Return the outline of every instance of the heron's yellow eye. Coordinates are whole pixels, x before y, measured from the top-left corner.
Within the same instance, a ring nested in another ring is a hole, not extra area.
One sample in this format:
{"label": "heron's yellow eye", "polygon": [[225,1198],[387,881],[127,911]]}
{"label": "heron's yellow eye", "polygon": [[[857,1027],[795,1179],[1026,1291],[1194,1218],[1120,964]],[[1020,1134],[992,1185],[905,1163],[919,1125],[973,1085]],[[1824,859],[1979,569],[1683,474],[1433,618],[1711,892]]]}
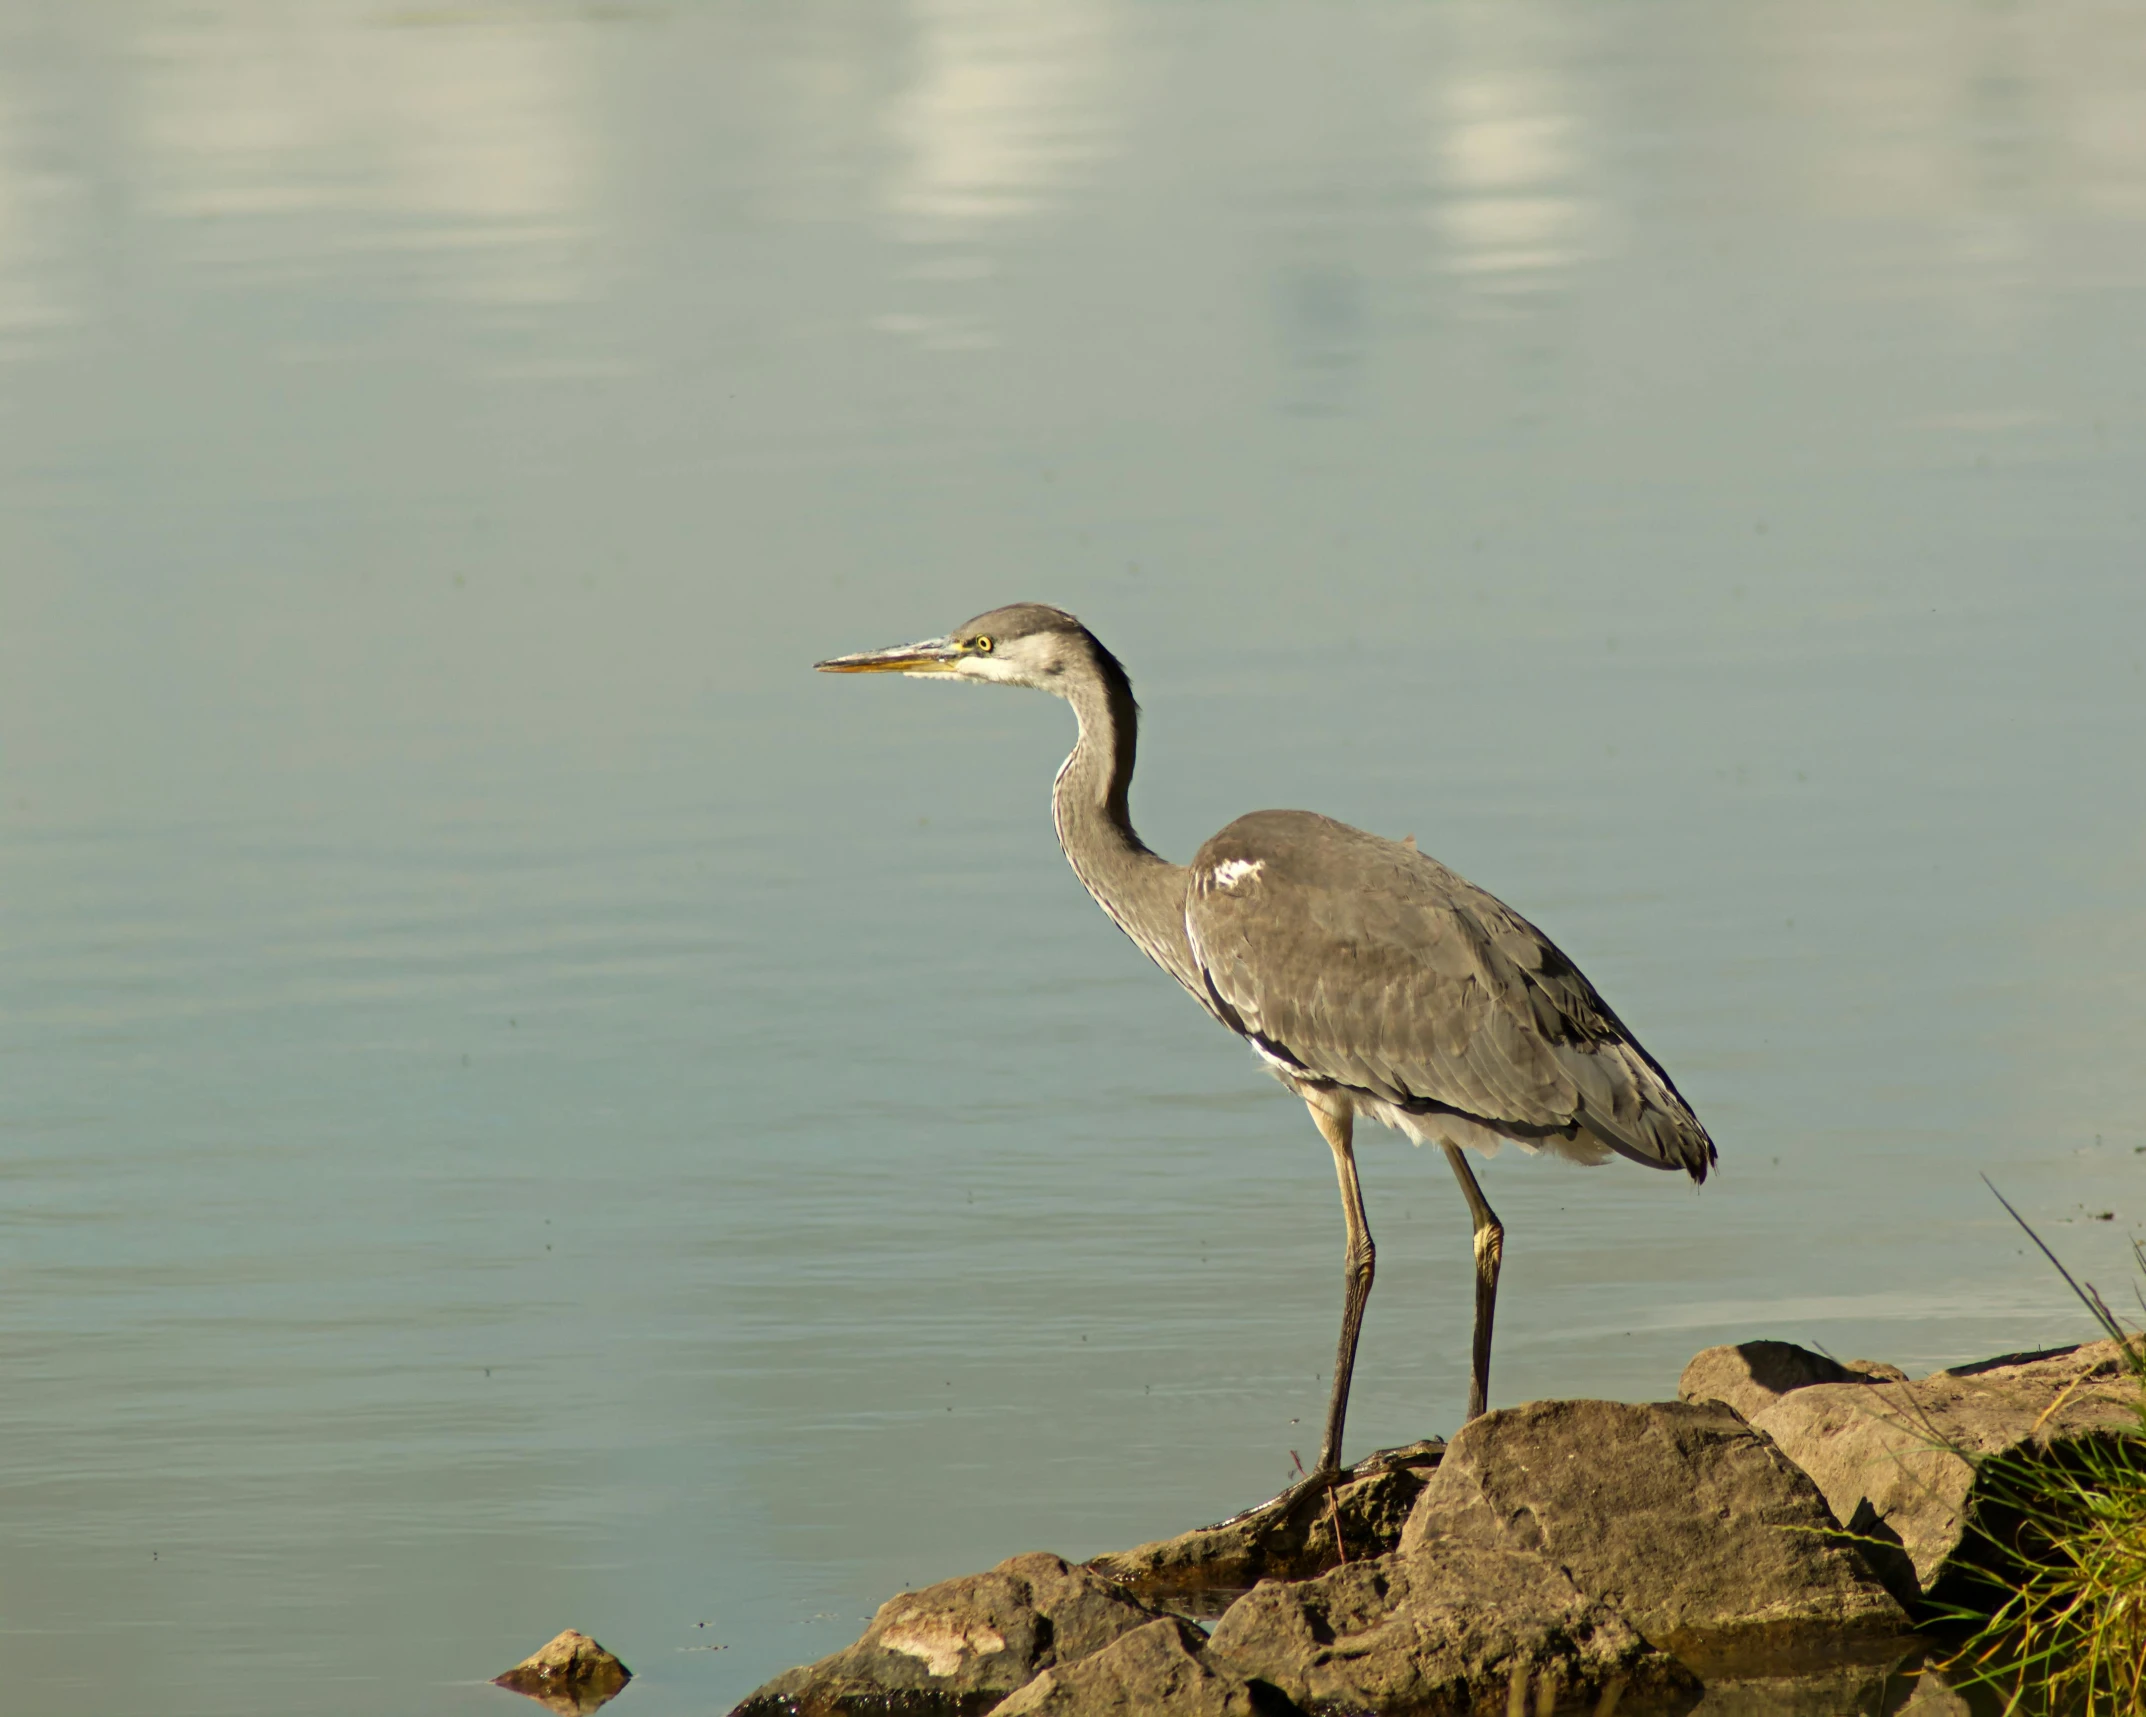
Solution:
{"label": "heron's yellow eye", "polygon": [[994,647],[993,639],[987,635],[978,635],[972,642],[972,647],[977,653],[987,655],[991,653]]}

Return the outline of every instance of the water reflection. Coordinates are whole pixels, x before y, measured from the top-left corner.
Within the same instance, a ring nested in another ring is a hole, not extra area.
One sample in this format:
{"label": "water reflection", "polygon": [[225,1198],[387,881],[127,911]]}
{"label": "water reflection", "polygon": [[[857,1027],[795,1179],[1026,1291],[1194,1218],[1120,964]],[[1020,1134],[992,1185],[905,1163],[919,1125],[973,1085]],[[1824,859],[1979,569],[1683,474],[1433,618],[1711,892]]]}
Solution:
{"label": "water reflection", "polygon": [[1539,75],[1469,68],[1434,89],[1434,175],[1443,192],[1433,204],[1433,215],[1449,269],[1471,274],[1543,277],[1571,267],[1603,243],[1603,221],[1594,201],[1583,193],[1581,165],[1588,154],[1580,120],[1568,93]]}
{"label": "water reflection", "polygon": [[[79,252],[80,180],[46,144],[50,91],[39,101],[35,81],[18,78],[0,61],[0,360],[44,345],[80,320]],[[7,38],[0,34],[0,53],[4,53]]]}
{"label": "water reflection", "polygon": [[500,1677],[498,1684],[529,1699],[557,1717],[591,1717],[618,1696],[621,1688],[595,1687],[564,1689],[516,1685]]}
{"label": "water reflection", "polygon": [[1277,270],[1279,340],[1290,364],[1290,387],[1284,397],[1284,409],[1297,415],[1332,416],[1352,410],[1367,346],[1365,287],[1359,276],[1347,267],[1309,262]]}
{"label": "water reflection", "polygon": [[907,78],[885,106],[885,174],[878,191],[883,212],[902,241],[933,248],[904,271],[904,303],[874,315],[873,328],[934,352],[988,351],[1004,339],[998,320],[983,308],[980,288],[998,273],[988,249],[1006,223],[1038,215],[1094,171],[1116,140],[1125,85],[1115,54],[1116,21],[1110,0],[1017,0],[1010,4],[979,4],[974,0],[918,0],[908,11]]}
{"label": "water reflection", "polygon": [[912,75],[886,115],[892,170],[882,192],[886,208],[911,238],[943,239],[965,227],[1033,213],[1095,166],[1118,131],[1115,106],[1125,92],[1113,55],[1115,19],[1111,0],[916,0],[910,11]]}
{"label": "water reflection", "polygon": [[[423,259],[432,290],[494,304],[548,303],[580,298],[590,289],[585,261],[603,181],[585,43],[561,24],[527,20],[507,8],[377,14],[361,27],[329,8],[298,7],[226,16],[219,28],[159,15],[139,28],[126,46],[140,91],[128,104],[141,194],[151,212],[174,221],[342,216],[332,247],[316,252],[316,266],[327,270],[352,251],[402,251]],[[254,260],[273,273],[287,270],[283,245]],[[248,252],[224,253],[243,273]]]}
{"label": "water reflection", "polygon": [[1738,152],[1734,164],[1838,214],[1859,217],[1955,218],[2052,205],[2110,215],[2142,211],[2139,163],[2146,148],[2146,114],[2136,96],[2146,62],[2135,19],[2104,5],[1957,8],[1922,0],[1891,12],[1886,28],[1867,29],[1840,7],[1812,7],[1789,22],[1778,14],[1722,16],[1718,46],[1738,51],[1723,88],[1729,99],[1753,99],[1763,111],[1814,118],[1804,149]]}
{"label": "water reflection", "polygon": [[1689,1717],[1861,1717],[1968,1717],[1976,1710],[1940,1669],[1933,1667],[1920,1649],[1897,1664],[1847,1664],[1797,1675],[1711,1682]]}

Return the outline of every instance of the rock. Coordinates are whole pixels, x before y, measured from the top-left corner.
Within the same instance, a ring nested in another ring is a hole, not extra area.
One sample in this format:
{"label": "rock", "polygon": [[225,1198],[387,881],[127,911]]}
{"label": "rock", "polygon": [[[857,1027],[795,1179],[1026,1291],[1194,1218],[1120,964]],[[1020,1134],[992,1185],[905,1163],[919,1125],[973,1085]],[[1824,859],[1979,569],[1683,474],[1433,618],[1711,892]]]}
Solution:
{"label": "rock", "polygon": [[1108,1580],[1046,1552],[1012,1557],[984,1573],[951,1579],[918,1591],[901,1593],[882,1606],[863,1636],[848,1649],[770,1680],[735,1709],[752,1717],[832,1717],[836,1713],[898,1711],[923,1716],[976,1717],[1047,1669],[1070,1664],[1159,1617]]}
{"label": "rock", "polygon": [[1540,1402],[1485,1414],[1460,1431],[1418,1501],[1401,1541],[1403,1556],[1470,1544],[1540,1554],[1566,1572],[1583,1595],[1614,1608],[1645,1637],[1705,1677],[1814,1669],[1828,1662],[1893,1656],[1911,1621],[1841,1531],[1814,1482],[1731,1408],[1719,1402],[1629,1404],[1585,1400]]}
{"label": "rock", "polygon": [[2116,1341],[2010,1357],[1944,1371],[1914,1382],[1812,1384],[1783,1394],[1752,1420],[1813,1478],[1848,1531],[1898,1549],[1872,1548],[1872,1562],[1903,1602],[1950,1602],[1992,1554],[1990,1545],[1969,1530],[1988,1493],[1978,1463],[1995,1456],[2055,1458],[2078,1440],[2137,1429],[2140,1392]]}
{"label": "rock", "polygon": [[1316,1579],[1294,1583],[1264,1582],[1229,1608],[1208,1643],[1207,1662],[1276,1689],[1300,1707],[1431,1717],[1483,1712],[1551,1710],[1563,1702],[1635,1712],[1690,1709],[1700,1685],[1686,1668],[1653,1647],[1619,1614],[1587,1596],[1545,1557],[1530,1552],[1473,1545],[1442,1545],[1346,1565]]}
{"label": "rock", "polygon": [[1915,1679],[1908,1700],[1898,1708],[1895,1717],[1972,1717],[1973,1709],[1968,1700],[1950,1685],[1938,1670],[1926,1668]]}
{"label": "rock", "polygon": [[525,1660],[494,1678],[495,1684],[532,1697],[563,1717],[581,1717],[608,1702],[632,1679],[630,1670],[596,1641],[572,1629],[562,1632]]}
{"label": "rock", "polygon": [[1981,1462],[1997,1455],[2059,1458],[2070,1443],[2136,1429],[2140,1390],[2117,1341],[2096,1341],[2088,1346],[2002,1356],[1907,1382],[1881,1384],[1812,1384],[1788,1393],[1753,1419],[1818,1485],[1849,1531],[1898,1549],[1871,1551],[1873,1563],[1903,1601],[1953,1601],[1995,1550],[1969,1528],[1988,1497]]}
{"label": "rock", "polygon": [[[1628,1712],[1691,1708],[1706,1677],[1708,1714],[1884,1710],[1911,1696],[1895,1665],[1916,1604],[1975,1563],[1974,1521],[1998,1533],[1980,1462],[1993,1455],[2060,1456],[2083,1439],[2136,1431],[2139,1391],[2117,1343],[2005,1357],[1915,1381],[1875,1361],[1838,1362],[1787,1343],[1759,1342],[1699,1354],[1675,1403],[1543,1402],[1484,1415],[1444,1444],[1389,1451],[1354,1468],[1333,1490],[1074,1567],[1043,1553],[890,1600],[855,1646],[764,1685],[737,1712],[804,1717],[860,1712],[940,1717],[1160,1709],[1252,1713],[1302,1707],[1361,1713],[1543,1711],[1574,1701]],[[1955,1696],[1928,1673],[1912,1689],[1913,1710],[1955,1710]],[[1233,1597],[1209,1640],[1183,1616],[1158,1614]]]}
{"label": "rock", "polygon": [[1835,1512],[1855,1534],[1874,1540],[1865,1552],[1897,1597],[1912,1606],[1969,1571],[1987,1553],[1967,1535],[1980,1494],[1974,1459],[1992,1455],[2039,1454],[2130,1421],[2123,1356],[2114,1342],[2009,1355],[1945,1371],[1911,1385],[1897,1368],[1855,1361],[1844,1367],[1789,1343],[1755,1342],[1704,1351],[1687,1366],[1680,1391],[1686,1400],[1710,1397],[1728,1401],[1765,1430],[1818,1481]]}
{"label": "rock", "polygon": [[1072,1663],[1047,1669],[995,1708],[991,1717],[1100,1717],[1112,1713],[1138,1714],[1169,1713],[1171,1717],[1257,1717],[1288,1712],[1288,1705],[1272,1688],[1255,1685],[1229,1669],[1213,1667],[1202,1658],[1207,1638],[1191,1623],[1172,1615],[1119,1637],[1107,1646]]}
{"label": "rock", "polygon": [[1680,1379],[1679,1398],[1688,1402],[1716,1399],[1726,1402],[1749,1420],[1788,1393],[1814,1384],[1903,1381],[1907,1374],[1894,1366],[1862,1359],[1843,1363],[1792,1343],[1764,1340],[1706,1349],[1689,1361]]}
{"label": "rock", "polygon": [[1334,1525],[1338,1517],[1341,1546],[1350,1559],[1369,1559],[1394,1548],[1415,1501],[1443,1453],[1444,1443],[1432,1440],[1378,1452],[1353,1467],[1328,1497],[1309,1493],[1287,1509],[1261,1508],[1223,1523],[1091,1559],[1087,1566],[1152,1604],[1170,1603],[1204,1615],[1219,1615],[1228,1602],[1263,1578],[1304,1579],[1340,1565]]}

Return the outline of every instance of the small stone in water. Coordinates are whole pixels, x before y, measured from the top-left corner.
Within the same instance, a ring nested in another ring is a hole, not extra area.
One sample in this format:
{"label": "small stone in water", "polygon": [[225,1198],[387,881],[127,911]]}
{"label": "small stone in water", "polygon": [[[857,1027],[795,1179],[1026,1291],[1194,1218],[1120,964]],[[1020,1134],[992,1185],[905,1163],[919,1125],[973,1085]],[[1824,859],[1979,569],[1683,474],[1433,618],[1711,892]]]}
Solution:
{"label": "small stone in water", "polygon": [[494,1678],[495,1684],[538,1700],[561,1717],[586,1717],[618,1694],[632,1677],[625,1665],[593,1639],[572,1629],[562,1632],[525,1660]]}

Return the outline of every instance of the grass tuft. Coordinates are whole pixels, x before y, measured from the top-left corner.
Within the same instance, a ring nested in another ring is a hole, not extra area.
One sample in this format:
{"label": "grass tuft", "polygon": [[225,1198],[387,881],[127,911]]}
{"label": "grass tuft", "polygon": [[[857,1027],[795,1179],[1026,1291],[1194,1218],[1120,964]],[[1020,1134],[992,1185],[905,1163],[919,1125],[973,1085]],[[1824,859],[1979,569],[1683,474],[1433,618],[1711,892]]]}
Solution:
{"label": "grass tuft", "polygon": [[[1984,1502],[1974,1527],[1989,1547],[1989,1606],[1962,1613],[1974,1630],[1944,1667],[1957,1679],[1986,1686],[2004,1698],[2007,1717],[2029,1713],[2146,1713],[2146,1339],[2122,1326],[2092,1285],[2078,1283],[2000,1193],[1999,1201],[2055,1267],[2107,1336],[2118,1342],[2141,1389],[2138,1425],[2070,1443],[2059,1453],[1982,1460]],[[2134,1241],[2134,1256],[2146,1276],[2146,1249]]]}

